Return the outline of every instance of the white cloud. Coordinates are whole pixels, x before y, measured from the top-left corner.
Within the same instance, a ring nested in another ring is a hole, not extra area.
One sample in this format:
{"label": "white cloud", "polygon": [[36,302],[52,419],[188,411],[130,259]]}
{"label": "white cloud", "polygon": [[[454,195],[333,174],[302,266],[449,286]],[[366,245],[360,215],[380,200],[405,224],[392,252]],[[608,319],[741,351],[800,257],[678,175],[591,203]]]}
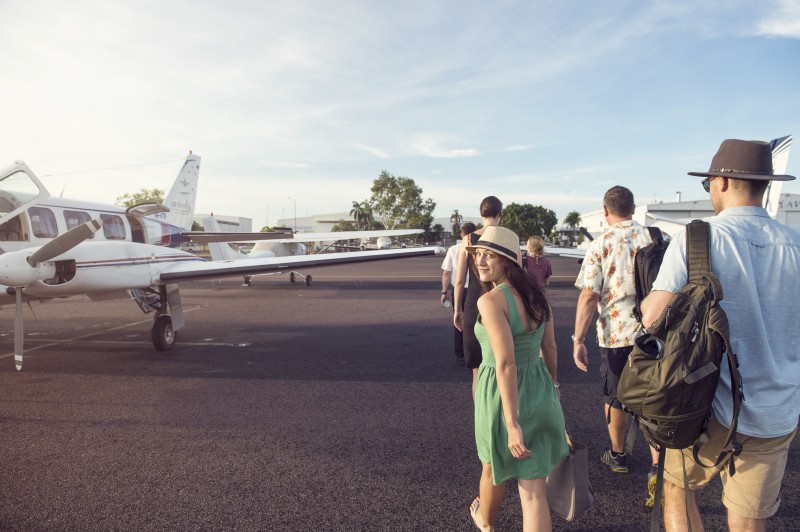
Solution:
{"label": "white cloud", "polygon": [[800,4],[795,0],[777,0],[777,7],[771,10],[767,16],[758,23],[757,30],[757,35],[766,35],[790,38],[800,38]]}
{"label": "white cloud", "polygon": [[383,159],[387,159],[391,157],[385,152],[376,148],[375,148],[361,144],[352,144],[356,148],[365,151],[378,158]]}

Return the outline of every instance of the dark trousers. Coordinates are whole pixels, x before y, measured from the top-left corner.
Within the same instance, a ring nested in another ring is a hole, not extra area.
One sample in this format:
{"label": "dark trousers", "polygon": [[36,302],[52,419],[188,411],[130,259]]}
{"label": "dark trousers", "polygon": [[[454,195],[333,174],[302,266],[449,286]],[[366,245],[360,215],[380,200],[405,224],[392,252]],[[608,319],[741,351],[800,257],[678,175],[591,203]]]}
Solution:
{"label": "dark trousers", "polygon": [[[462,361],[464,360],[463,337],[463,333],[457,328],[453,325],[454,339],[454,349],[455,355],[457,360]],[[455,311],[455,299],[454,290],[451,286],[450,291],[450,298],[452,305],[452,307]],[[464,289],[462,299],[462,310],[463,308],[463,304],[466,297],[466,291]]]}

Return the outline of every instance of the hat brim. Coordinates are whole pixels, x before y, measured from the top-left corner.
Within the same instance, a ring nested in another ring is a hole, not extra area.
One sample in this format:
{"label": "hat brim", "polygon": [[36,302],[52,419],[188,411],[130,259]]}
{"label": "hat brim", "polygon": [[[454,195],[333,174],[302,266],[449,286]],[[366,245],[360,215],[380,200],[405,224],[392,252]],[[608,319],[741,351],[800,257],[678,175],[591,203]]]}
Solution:
{"label": "hat brim", "polygon": [[795,176],[787,175],[759,174],[726,172],[688,172],[688,175],[703,177],[716,177],[718,176],[746,180],[771,181],[787,181],[796,180]]}
{"label": "hat brim", "polygon": [[480,240],[474,245],[466,246],[467,253],[474,254],[476,249],[486,249],[509,259],[513,262],[520,267],[522,267],[520,262],[518,260],[517,256],[512,256],[507,248],[503,248],[499,246],[492,243],[486,244],[482,244]]}

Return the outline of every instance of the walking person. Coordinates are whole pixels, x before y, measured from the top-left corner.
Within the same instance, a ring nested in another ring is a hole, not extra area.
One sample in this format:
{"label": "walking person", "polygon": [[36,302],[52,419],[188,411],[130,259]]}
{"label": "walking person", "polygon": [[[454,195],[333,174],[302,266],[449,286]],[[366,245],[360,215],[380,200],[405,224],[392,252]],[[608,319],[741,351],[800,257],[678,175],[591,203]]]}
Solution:
{"label": "walking person", "polygon": [[[765,142],[730,139],[722,142],[707,172],[689,172],[704,178],[701,184],[710,197],[716,216],[709,217],[711,268],[722,285],[723,297],[720,305],[727,315],[732,350],[738,360],[745,399],[738,417],[737,438],[743,447],[738,457],[729,455],[719,466],[707,469],[697,465],[692,457],[692,450],[666,450],[664,523],[667,531],[688,530],[683,463],[684,457],[689,491],[689,512],[693,530],[704,530],[695,495],[719,474],[723,486],[722,501],[727,510],[728,526],[731,531],[763,531],[780,506],[780,489],[787,461],[789,445],[796,433],[800,408],[800,332],[795,305],[800,299],[800,234],[771,218],[761,204],[770,180],[795,180],[794,176],[773,174],[771,146]],[[643,325],[648,326],[657,319],[672,298],[687,282],[686,235],[678,232],[666,252],[652,291],[642,303]],[[731,381],[727,358],[723,357],[708,431],[710,438],[700,449],[700,458],[705,464],[714,463],[733,419]]]}
{"label": "walking person", "polygon": [[[442,272],[442,282],[440,302],[444,305],[450,300],[455,311],[455,306],[454,302],[455,296],[453,287],[455,282],[453,271],[457,269],[458,259],[460,248],[460,241],[451,246],[448,250],[441,266]],[[456,363],[461,366],[465,366],[462,331],[453,325],[454,348]],[[476,225],[470,222],[466,222],[461,226],[460,233],[461,242],[468,235],[475,231]],[[463,296],[461,303],[463,307]]]}
{"label": "walking person", "polygon": [[[617,387],[621,373],[640,330],[640,325],[633,312],[635,302],[634,267],[634,256],[637,250],[651,243],[650,231],[632,219],[635,208],[634,198],[630,189],[615,185],[604,194],[603,209],[609,230],[590,243],[575,284],[581,291],[577,305],[573,341],[573,355],[576,366],[583,371],[588,371],[588,352],[585,342],[596,309],[599,315],[596,325],[597,340],[601,357],[600,369],[603,381],[604,419],[608,420],[607,425],[611,446],[602,453],[601,460],[614,473],[626,474],[629,470],[629,457],[625,451],[625,433],[630,417],[623,410],[617,396]],[[651,507],[653,503],[658,457],[657,452],[651,448],[651,466],[647,476],[648,497],[645,504]]]}
{"label": "walking person", "polygon": [[544,239],[540,236],[535,235],[528,238],[527,247],[526,268],[529,274],[535,278],[546,293],[546,288],[549,284],[550,277],[552,276],[552,267],[549,259],[544,256]]}
{"label": "walking person", "polygon": [[474,329],[483,351],[475,393],[475,440],[482,467],[479,494],[470,507],[470,513],[479,530],[492,530],[505,492],[504,482],[516,477],[522,509],[524,532],[550,530],[552,526],[546,495],[546,477],[568,453],[563,415],[557,391],[557,357],[552,313],[542,289],[522,268],[518,253],[519,237],[509,229],[493,226],[487,228],[476,243],[465,248],[474,257],[480,281],[488,289],[476,302],[480,312]]}
{"label": "walking person", "polygon": [[502,202],[494,196],[488,196],[481,201],[480,208],[480,213],[483,225],[463,240],[459,254],[456,280],[454,288],[454,326],[463,332],[463,343],[465,363],[466,367],[472,370],[473,379],[472,386],[472,393],[474,397],[478,369],[482,358],[480,345],[474,333],[474,327],[477,317],[477,300],[482,294],[482,288],[475,269],[471,255],[467,252],[466,247],[475,243],[488,227],[498,226],[502,212]]}

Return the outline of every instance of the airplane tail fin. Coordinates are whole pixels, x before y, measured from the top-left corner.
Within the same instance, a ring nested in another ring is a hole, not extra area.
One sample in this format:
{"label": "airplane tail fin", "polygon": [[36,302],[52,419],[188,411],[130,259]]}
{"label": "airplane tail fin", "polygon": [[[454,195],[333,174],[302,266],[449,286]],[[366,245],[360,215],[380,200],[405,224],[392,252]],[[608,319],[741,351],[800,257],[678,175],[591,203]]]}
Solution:
{"label": "airplane tail fin", "polygon": [[[246,254],[236,251],[226,242],[210,242],[207,244],[213,261],[234,260],[246,257]],[[202,221],[204,230],[208,232],[222,232],[217,220],[213,216],[202,219]]]}
{"label": "airplane tail fin", "polygon": [[166,213],[165,220],[169,224],[177,226],[190,231],[193,223],[201,157],[190,152],[165,199],[164,204],[171,211]]}
{"label": "airplane tail fin", "polygon": [[[772,148],[773,170],[774,174],[785,174],[787,168],[792,139],[792,135],[787,136],[770,141]],[[764,206],[771,218],[776,218],[778,209],[783,181],[770,181],[764,197]]]}

